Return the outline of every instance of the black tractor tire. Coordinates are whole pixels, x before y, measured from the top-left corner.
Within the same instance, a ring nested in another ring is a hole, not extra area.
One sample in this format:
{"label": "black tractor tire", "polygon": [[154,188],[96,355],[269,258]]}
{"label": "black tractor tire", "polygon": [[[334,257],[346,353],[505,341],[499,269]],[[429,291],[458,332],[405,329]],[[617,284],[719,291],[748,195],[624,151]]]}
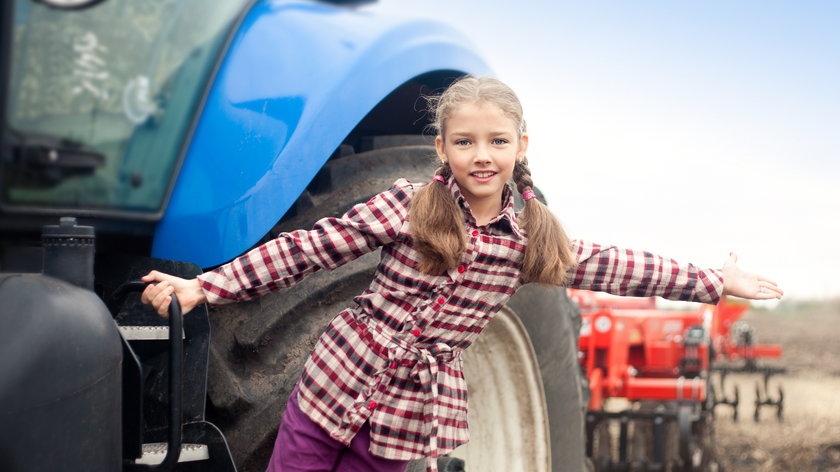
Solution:
{"label": "black tractor tire", "polygon": [[[278,426],[288,398],[306,359],[318,338],[333,316],[352,303],[352,297],[362,292],[372,279],[380,256],[376,251],[331,272],[319,271],[295,287],[266,295],[257,300],[212,308],[210,312],[212,335],[208,384],[208,416],[226,435],[239,470],[247,472],[264,470],[272,450]],[[543,384],[550,431],[551,471],[583,472],[584,445],[580,377],[576,354],[578,313],[562,289],[527,286],[510,301],[508,308],[518,316],[531,338]],[[434,148],[426,144],[418,145],[416,136],[406,142],[392,137],[382,141],[387,147],[356,154],[343,150],[344,155],[328,161],[292,209],[268,236],[272,237],[280,232],[309,227],[321,217],[341,215],[352,206],[386,189],[400,176],[416,182],[429,181],[435,166]]]}

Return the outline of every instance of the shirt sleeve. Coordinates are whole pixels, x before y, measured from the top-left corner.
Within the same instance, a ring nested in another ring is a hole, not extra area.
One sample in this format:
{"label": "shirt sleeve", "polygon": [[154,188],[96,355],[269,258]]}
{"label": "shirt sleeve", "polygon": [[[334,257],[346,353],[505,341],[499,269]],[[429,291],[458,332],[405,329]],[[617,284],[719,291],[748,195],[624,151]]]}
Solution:
{"label": "shirt sleeve", "polygon": [[644,297],[657,296],[673,300],[700,302],[714,304],[718,302],[723,292],[723,279],[721,271],[713,269],[701,269],[691,264],[681,265],[675,260],[661,257],[648,252],[623,249],[613,246],[604,246],[593,243],[576,240],[572,242],[572,250],[576,257],[578,265],[570,274],[568,287],[605,292],[616,295]]}
{"label": "shirt sleeve", "polygon": [[357,204],[341,217],[330,217],[319,220],[310,231],[300,230],[280,234],[276,238],[213,270],[197,277],[210,304],[221,304],[252,299],[271,291],[292,286],[319,269],[331,270],[389,243],[395,241],[407,216],[410,198],[414,190],[413,184],[401,178],[390,189],[373,197],[365,203]]}

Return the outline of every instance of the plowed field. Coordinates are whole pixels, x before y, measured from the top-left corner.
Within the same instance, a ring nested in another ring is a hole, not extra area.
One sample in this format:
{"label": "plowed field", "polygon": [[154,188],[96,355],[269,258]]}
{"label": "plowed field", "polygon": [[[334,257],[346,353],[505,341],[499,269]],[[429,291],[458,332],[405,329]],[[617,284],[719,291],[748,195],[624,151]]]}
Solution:
{"label": "plowed field", "polygon": [[753,327],[760,343],[781,343],[784,351],[782,360],[766,362],[789,368],[787,374],[771,377],[770,396],[778,395],[777,389],[780,384],[784,391],[783,421],[778,421],[774,410],[767,408],[761,410],[759,423],[753,420],[756,381],[761,378],[756,375],[731,375],[726,379],[730,392],[734,385],[738,385],[740,394],[739,419],[733,422],[731,410],[720,405],[717,410],[716,429],[718,456],[727,472],[761,472],[778,471],[815,472],[840,471],[840,301],[813,303],[800,303],[786,302],[773,311],[752,310],[743,319]]}

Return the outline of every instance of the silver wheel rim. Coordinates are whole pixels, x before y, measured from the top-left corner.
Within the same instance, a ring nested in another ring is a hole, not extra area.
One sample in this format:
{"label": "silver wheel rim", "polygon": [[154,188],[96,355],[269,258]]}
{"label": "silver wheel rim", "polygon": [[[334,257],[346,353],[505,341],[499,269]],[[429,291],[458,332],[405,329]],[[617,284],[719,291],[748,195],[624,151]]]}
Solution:
{"label": "silver wheel rim", "polygon": [[534,472],[548,472],[551,468],[548,415],[542,380],[535,352],[523,324],[511,310],[503,308],[463,356],[464,371],[469,391],[469,418],[471,442],[455,450],[451,455],[465,460],[467,470],[488,470]]}

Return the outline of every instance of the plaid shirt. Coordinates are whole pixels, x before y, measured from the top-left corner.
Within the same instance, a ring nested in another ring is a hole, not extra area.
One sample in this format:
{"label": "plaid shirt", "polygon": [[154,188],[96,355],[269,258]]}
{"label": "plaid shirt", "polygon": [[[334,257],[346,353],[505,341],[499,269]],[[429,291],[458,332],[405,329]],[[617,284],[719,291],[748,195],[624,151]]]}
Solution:
{"label": "plaid shirt", "polygon": [[[489,224],[479,227],[453,178],[447,183],[464,212],[467,246],[458,266],[441,275],[428,275],[416,269],[421,255],[413,248],[408,210],[413,193],[423,185],[400,179],[388,190],[355,207],[341,217],[320,219],[311,231],[288,232],[215,270],[198,277],[211,305],[250,299],[293,284],[319,269],[331,270],[382,246],[380,265],[369,288],[354,299],[356,305],[339,313],[326,328],[309,357],[300,382],[299,407],[341,443],[348,444],[366,420],[371,424],[371,453],[385,458],[405,460],[442,455],[468,441],[467,394],[460,356],[498,311],[524,282],[520,269],[528,238],[516,221],[511,188],[505,188],[503,210]],[[673,299],[716,303],[722,292],[722,276],[717,270],[703,270],[647,253],[576,241],[572,243],[579,264],[569,278],[570,287],[634,296],[660,296]]]}

